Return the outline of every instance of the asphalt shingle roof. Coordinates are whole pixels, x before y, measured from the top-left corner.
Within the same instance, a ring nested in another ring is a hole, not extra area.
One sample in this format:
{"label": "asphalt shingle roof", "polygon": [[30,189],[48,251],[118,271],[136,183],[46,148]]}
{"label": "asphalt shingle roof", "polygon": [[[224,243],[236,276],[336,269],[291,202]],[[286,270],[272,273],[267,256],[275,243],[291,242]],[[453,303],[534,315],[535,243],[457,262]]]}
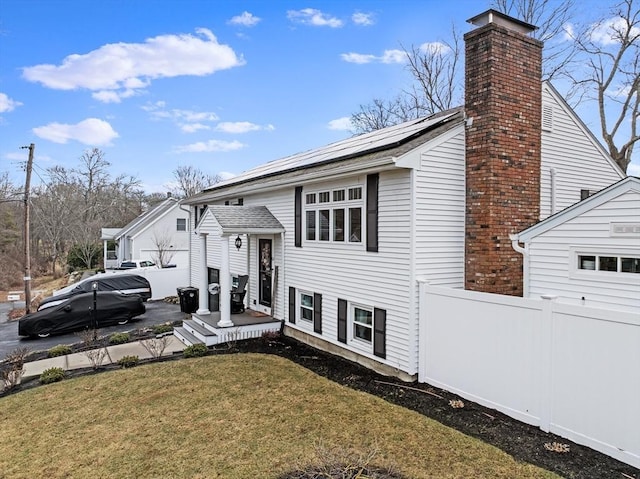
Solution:
{"label": "asphalt shingle roof", "polygon": [[233,234],[240,233],[276,233],[286,231],[282,225],[265,206],[210,206],[209,209],[220,225],[224,233],[229,233]]}

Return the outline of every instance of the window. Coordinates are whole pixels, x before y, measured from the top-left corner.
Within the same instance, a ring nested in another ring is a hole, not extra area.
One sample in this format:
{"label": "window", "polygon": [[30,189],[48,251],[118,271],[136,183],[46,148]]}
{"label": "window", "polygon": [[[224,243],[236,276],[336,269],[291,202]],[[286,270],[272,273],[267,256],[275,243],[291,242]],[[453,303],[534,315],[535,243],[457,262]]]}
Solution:
{"label": "window", "polygon": [[329,220],[330,210],[319,210],[319,241],[329,241]]}
{"label": "window", "polygon": [[316,210],[306,211],[306,240],[315,240],[316,215]]}
{"label": "window", "polygon": [[349,208],[349,242],[361,242],[361,208]]}
{"label": "window", "polygon": [[622,255],[614,255],[609,253],[604,255],[590,254],[578,254],[577,270],[598,271],[620,273],[640,273],[640,256]]}
{"label": "window", "polygon": [[334,216],[333,231],[334,235],[332,236],[334,241],[344,242],[344,209],[333,209]]}
{"label": "window", "polygon": [[314,318],[314,299],[313,295],[305,292],[300,292],[299,305],[300,303],[300,320],[305,321],[312,323]]}
{"label": "window", "polygon": [[322,191],[306,194],[305,216],[306,220],[306,241],[362,243],[363,217],[363,210],[362,186],[355,187],[344,188],[327,191]]}
{"label": "window", "polygon": [[186,231],[186,226],[187,220],[183,218],[177,218],[176,226],[176,230],[179,231]]}
{"label": "window", "polygon": [[361,186],[356,188],[349,188],[349,200],[358,200],[362,199],[362,190]]}
{"label": "window", "polygon": [[353,339],[363,341],[368,343],[372,343],[373,337],[373,312],[371,309],[355,305],[352,305],[352,311]]}

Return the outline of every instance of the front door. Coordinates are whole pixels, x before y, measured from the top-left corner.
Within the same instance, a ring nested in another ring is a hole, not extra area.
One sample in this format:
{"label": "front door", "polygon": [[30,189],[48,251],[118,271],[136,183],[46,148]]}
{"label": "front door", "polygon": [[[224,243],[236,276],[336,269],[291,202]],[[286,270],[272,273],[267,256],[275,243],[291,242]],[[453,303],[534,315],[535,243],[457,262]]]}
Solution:
{"label": "front door", "polygon": [[259,271],[259,304],[270,308],[272,300],[272,239],[259,239],[258,245]]}

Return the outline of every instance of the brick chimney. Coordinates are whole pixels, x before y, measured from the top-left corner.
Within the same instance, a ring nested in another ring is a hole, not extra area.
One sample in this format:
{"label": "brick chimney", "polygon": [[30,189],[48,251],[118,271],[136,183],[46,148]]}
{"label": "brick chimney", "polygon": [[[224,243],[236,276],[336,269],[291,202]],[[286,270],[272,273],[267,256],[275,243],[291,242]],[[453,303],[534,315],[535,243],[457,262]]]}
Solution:
{"label": "brick chimney", "polygon": [[465,239],[465,289],[511,295],[522,295],[522,256],[512,249],[509,234],[521,231],[539,221],[540,205],[541,122],[541,68],[542,42],[528,36],[536,27],[492,10],[467,20],[478,28],[464,35],[466,50],[465,108],[467,117],[466,146],[466,216]]}

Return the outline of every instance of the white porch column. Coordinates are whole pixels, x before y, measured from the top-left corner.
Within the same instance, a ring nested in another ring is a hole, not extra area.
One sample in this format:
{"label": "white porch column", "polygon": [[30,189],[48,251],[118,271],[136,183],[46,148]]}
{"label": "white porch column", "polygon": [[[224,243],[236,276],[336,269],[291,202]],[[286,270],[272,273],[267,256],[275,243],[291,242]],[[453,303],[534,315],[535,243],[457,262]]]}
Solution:
{"label": "white porch column", "polygon": [[199,275],[200,279],[199,292],[199,307],[195,314],[206,315],[210,314],[208,300],[208,281],[207,258],[207,233],[200,233],[199,237],[200,241],[200,271]]}
{"label": "white porch column", "polygon": [[103,269],[107,270],[107,253],[108,241],[109,240],[105,239],[103,241]]}
{"label": "white porch column", "polygon": [[220,308],[220,319],[216,326],[221,327],[230,327],[235,326],[231,320],[231,310],[230,299],[231,283],[230,270],[229,247],[229,235],[224,235],[220,237],[221,245],[221,258],[219,302]]}

